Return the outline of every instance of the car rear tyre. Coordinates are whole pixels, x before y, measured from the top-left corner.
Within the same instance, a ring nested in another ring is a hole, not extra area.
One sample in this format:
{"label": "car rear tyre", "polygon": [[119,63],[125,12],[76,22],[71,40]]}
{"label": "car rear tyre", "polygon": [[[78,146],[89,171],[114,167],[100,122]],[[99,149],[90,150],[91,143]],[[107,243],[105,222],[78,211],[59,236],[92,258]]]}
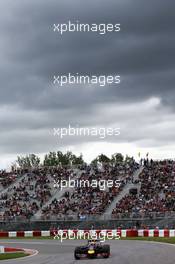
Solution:
{"label": "car rear tyre", "polygon": [[109,245],[105,245],[103,249],[103,257],[105,258],[109,258],[110,254],[110,246]]}
{"label": "car rear tyre", "polygon": [[78,249],[75,249],[74,254],[74,258],[77,260],[81,259],[80,258],[80,253]]}
{"label": "car rear tyre", "polygon": [[77,260],[81,259],[80,258],[79,254],[75,253],[74,254],[74,258]]}

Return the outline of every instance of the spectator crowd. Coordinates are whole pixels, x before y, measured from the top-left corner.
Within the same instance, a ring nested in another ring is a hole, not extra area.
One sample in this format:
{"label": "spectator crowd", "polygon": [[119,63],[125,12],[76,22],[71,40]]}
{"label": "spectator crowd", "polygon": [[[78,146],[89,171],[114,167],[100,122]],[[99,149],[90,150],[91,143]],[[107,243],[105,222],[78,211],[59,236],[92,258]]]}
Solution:
{"label": "spectator crowd", "polygon": [[140,189],[138,194],[132,195],[134,194],[128,194],[121,200],[119,202],[113,210],[113,217],[120,218],[121,216],[126,218],[130,216],[135,217],[146,217],[144,216],[152,217],[156,214],[157,215],[164,215],[175,211],[175,161],[169,160],[159,161],[155,161],[151,160],[144,163],[144,167],[142,172],[139,176]]}
{"label": "spectator crowd", "polygon": [[[146,159],[141,165],[137,164],[133,158],[128,161],[122,161],[116,164],[106,163],[100,166],[96,165],[88,165],[75,168],[70,168],[60,166],[35,168],[31,170],[6,172],[7,171],[0,171],[0,213],[1,219],[7,221],[35,219],[36,215],[42,220],[63,219],[84,219],[88,216],[99,216],[103,215],[109,206],[122,191],[128,183],[134,183],[133,175],[137,169],[141,166],[143,168],[137,180],[138,192],[134,194],[128,193],[118,202],[112,212],[112,217],[116,219],[132,217],[133,218],[154,217],[154,215],[164,215],[175,211],[175,161],[171,160],[155,161]],[[56,187],[54,183],[62,180],[66,181],[71,178],[80,180],[85,182],[84,186],[76,186],[73,188],[69,188],[63,191]],[[103,190],[97,186],[92,188],[91,183],[95,178],[97,181],[104,180],[112,180],[121,183],[117,186],[107,187]]]}

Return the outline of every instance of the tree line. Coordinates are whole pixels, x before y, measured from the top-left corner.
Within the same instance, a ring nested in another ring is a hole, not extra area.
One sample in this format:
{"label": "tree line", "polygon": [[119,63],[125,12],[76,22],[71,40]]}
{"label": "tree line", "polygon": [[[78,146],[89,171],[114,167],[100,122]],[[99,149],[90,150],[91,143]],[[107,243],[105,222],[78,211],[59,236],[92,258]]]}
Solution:
{"label": "tree line", "polygon": [[[66,151],[68,152],[64,153],[61,151],[55,151],[45,154],[43,161],[41,161],[41,159],[38,155],[34,154],[31,154],[23,156],[18,156],[16,162],[17,167],[22,168],[20,169],[27,168],[35,168],[45,166],[43,167],[56,166],[62,166],[83,165],[87,165],[87,164],[84,160],[82,154],[78,155],[73,154],[71,151]],[[124,157],[121,153],[115,153],[109,158],[107,155],[103,154],[98,155],[94,160],[92,160],[90,164],[96,166],[99,164],[97,163],[106,164],[104,163],[119,164],[125,162],[129,162],[134,160],[133,157],[129,157],[129,156]]]}

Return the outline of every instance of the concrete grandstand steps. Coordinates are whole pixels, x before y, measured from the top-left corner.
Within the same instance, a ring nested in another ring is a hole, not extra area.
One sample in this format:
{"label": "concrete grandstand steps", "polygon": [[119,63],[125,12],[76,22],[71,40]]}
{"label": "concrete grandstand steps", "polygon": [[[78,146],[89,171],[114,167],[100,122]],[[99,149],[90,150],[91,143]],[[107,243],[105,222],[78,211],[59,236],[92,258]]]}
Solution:
{"label": "concrete grandstand steps", "polygon": [[[39,210],[39,211],[47,204],[49,204],[54,198],[60,199],[62,195],[63,197],[63,193],[54,188],[54,178],[48,173],[47,177],[48,181],[46,184],[48,186],[46,189],[40,186],[39,182],[36,188],[36,185],[38,180],[40,176],[37,174],[30,173],[32,174],[30,175],[26,173],[22,176],[18,178],[15,182],[4,189],[0,192],[0,196],[5,194],[5,199],[1,199],[1,203],[4,207],[3,203],[7,203],[11,198],[16,202],[25,210],[25,206],[29,207],[34,203],[38,204]],[[36,195],[38,190],[39,191],[42,190],[50,191],[51,196],[49,197],[48,195],[43,204],[43,199]],[[23,199],[21,195],[20,197],[20,192],[23,192],[23,190],[17,191],[18,186],[24,186],[25,188],[25,192],[27,192],[29,196],[27,199]],[[2,208],[0,208],[0,211],[5,212],[10,210],[7,205],[6,207]],[[80,172],[76,170],[73,170],[77,177],[79,177]],[[64,189],[64,193],[68,190]],[[27,179],[29,178],[31,177],[31,179]],[[33,213],[35,213],[34,210]]]}
{"label": "concrete grandstand steps", "polygon": [[[4,190],[5,191],[0,192],[0,195],[6,194],[6,193],[12,197],[16,191],[14,188],[14,187],[18,188],[21,184],[24,185],[23,181],[27,180],[28,177],[31,177],[27,174],[26,174],[21,177],[14,183]],[[30,190],[29,186],[27,186],[26,190],[30,196],[30,201],[24,201],[19,199],[18,202],[20,203],[24,202],[28,203],[32,203],[35,202],[38,206],[40,203],[40,201],[35,198],[34,198],[36,193],[36,189]],[[52,189],[52,180],[50,176],[50,178],[48,177],[51,183],[47,185],[50,187],[50,191],[52,196],[54,195],[54,193]],[[33,180],[35,181],[32,181],[32,185],[35,185],[37,180]]]}
{"label": "concrete grandstand steps", "polygon": [[[63,197],[66,192],[69,192],[70,194],[71,195],[74,191],[75,188],[71,187],[66,187],[68,188],[63,188],[62,190],[60,189],[56,189],[56,190],[52,196],[38,211],[33,217],[32,219],[40,219],[42,214],[42,210],[46,207],[50,205],[55,199],[59,200]],[[74,169],[74,173],[76,174],[74,178],[70,179],[73,180],[75,180],[79,178],[80,178],[81,175],[83,171],[77,170],[79,169]]]}
{"label": "concrete grandstand steps", "polygon": [[[129,194],[129,190],[132,188],[137,188],[138,192],[140,191],[141,185],[138,183],[139,184],[127,183],[124,187],[122,191],[116,196],[112,202],[108,207],[105,212],[101,217],[101,219],[104,219],[110,217],[114,208],[116,207],[116,204],[120,202],[120,200],[128,194]],[[139,176],[143,169],[143,167],[141,167],[135,171],[133,175],[133,179],[134,181],[139,179]]]}
{"label": "concrete grandstand steps", "polygon": [[52,202],[52,201],[56,199],[59,200],[63,197],[66,192],[72,193],[74,189],[75,188],[65,188],[61,190],[57,190],[53,196],[47,201],[49,202],[46,202],[38,212],[34,215],[33,219],[37,219],[41,218],[42,211],[45,207],[49,206]]}
{"label": "concrete grandstand steps", "polygon": [[28,176],[29,175],[25,174],[19,178],[13,183],[6,188],[1,190],[0,192],[0,196],[7,193],[12,193],[13,192],[13,188],[19,184],[22,180],[28,177]]}
{"label": "concrete grandstand steps", "polygon": [[129,189],[131,188],[131,184],[127,184],[119,194],[120,195],[116,196],[112,202],[108,207],[102,217],[104,219],[112,214],[113,209],[115,208],[117,203],[125,196],[129,193]]}
{"label": "concrete grandstand steps", "polygon": [[144,166],[140,166],[140,168],[134,172],[133,177],[134,182],[135,181],[140,179],[139,178],[140,172],[141,174],[144,168]]}

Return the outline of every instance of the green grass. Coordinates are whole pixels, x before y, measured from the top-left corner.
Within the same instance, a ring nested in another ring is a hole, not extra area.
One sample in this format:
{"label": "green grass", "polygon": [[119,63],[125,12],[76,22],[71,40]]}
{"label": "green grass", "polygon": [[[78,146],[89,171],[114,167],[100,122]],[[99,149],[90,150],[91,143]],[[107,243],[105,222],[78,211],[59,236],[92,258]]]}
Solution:
{"label": "green grass", "polygon": [[[148,241],[159,242],[175,244],[175,237],[170,238],[162,237],[163,238],[157,237],[129,237],[125,238],[121,238],[120,240],[131,240]],[[12,239],[16,240],[27,239],[31,240],[35,239],[40,240],[54,240],[54,238],[52,235],[52,237],[48,236],[50,237],[25,237],[9,238],[2,238],[1,236],[0,240],[8,240],[6,239],[14,240]],[[55,240],[59,240],[57,239],[55,239]]]}
{"label": "green grass", "polygon": [[0,256],[0,260],[4,260],[13,259],[24,257],[28,256],[28,254],[23,252],[19,252],[15,253],[1,253]]}
{"label": "green grass", "polygon": [[159,242],[168,243],[175,244],[175,237],[168,238],[164,237],[160,238],[162,237],[128,237],[126,238],[121,238],[121,240],[132,240],[147,241]]}

